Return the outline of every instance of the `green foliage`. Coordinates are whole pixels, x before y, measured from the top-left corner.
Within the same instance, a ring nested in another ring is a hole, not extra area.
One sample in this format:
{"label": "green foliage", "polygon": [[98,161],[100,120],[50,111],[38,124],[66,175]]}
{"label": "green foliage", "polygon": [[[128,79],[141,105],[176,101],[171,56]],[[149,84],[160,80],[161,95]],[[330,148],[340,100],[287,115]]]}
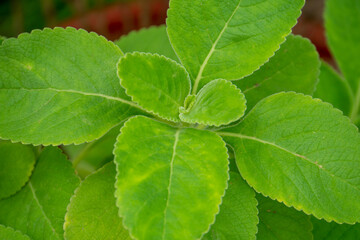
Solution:
{"label": "green foliage", "polygon": [[2,43],[6,38],[2,36],[0,36],[0,46]]}
{"label": "green foliage", "polygon": [[62,239],[63,231],[64,218],[70,199],[79,183],[79,179],[75,174],[70,164],[60,150],[54,147],[47,147],[40,155],[33,174],[25,187],[15,195],[9,198],[0,201],[0,224],[9,226],[26,234],[34,240]]}
{"label": "green foliage", "polygon": [[65,217],[65,222],[64,227],[66,239],[83,240],[89,239],[93,240],[97,239],[102,240],[111,240],[116,239],[127,240],[131,239],[127,231],[123,228],[121,220],[118,215],[118,210],[115,204],[114,190],[115,192],[114,181],[116,172],[114,163],[109,163],[98,171],[86,178],[80,185],[75,192],[67,209],[67,213]]}
{"label": "green foliage", "polygon": [[[313,232],[309,216],[292,208],[325,220],[353,224],[360,221],[360,135],[353,123],[360,123],[360,88],[356,57],[358,34],[352,35],[347,26],[342,29],[350,12],[349,25],[358,25],[356,15],[360,9],[356,0],[328,0],[326,21],[331,48],[344,74],[344,78],[323,63],[315,96],[331,103],[349,116],[352,121],[330,105],[311,97],[318,83],[320,62],[314,46],[302,37],[289,35],[305,0],[171,0],[166,27],[154,27],[132,33],[113,43],[96,34],[70,28],[45,29],[5,40],[0,46],[0,138],[22,143],[0,142],[0,225],[0,239],[25,238],[20,231],[33,240],[52,239],[85,239],[186,240],[313,239],[327,239],[356,238],[359,225],[340,225],[313,219]],[[69,160],[55,147],[32,147],[21,143],[37,145],[60,145]],[[355,51],[344,52],[341,37]],[[255,195],[254,190],[270,198]],[[79,186],[79,176],[85,178]]]}
{"label": "green foliage", "polygon": [[13,229],[9,227],[6,227],[2,225],[0,225],[0,239],[13,240],[30,240],[30,238],[28,236],[24,235],[18,231],[16,231]]}
{"label": "green foliage", "polygon": [[36,158],[35,153],[32,147],[26,145],[16,144],[6,141],[0,141],[0,200],[4,198],[8,197],[14,194],[18,191],[25,185],[29,178],[33,170]]}
{"label": "green foliage", "polygon": [[260,221],[258,227],[257,240],[286,240],[290,239],[299,240],[313,240],[311,231],[312,227],[310,217],[303,213],[299,212],[292,208],[289,208],[282,204],[258,194],[257,196],[259,213],[259,219]]}
{"label": "green foliage", "polygon": [[190,80],[188,74],[184,68],[172,60],[159,55],[140,53],[128,53],[120,61],[118,65],[118,77],[119,75],[121,85],[126,89],[126,93],[131,96],[133,101],[137,103],[146,110],[157,115],[162,118],[179,123],[179,109],[184,103],[186,97],[190,92]]}
{"label": "green foliage", "polygon": [[360,189],[360,163],[359,159],[360,153],[360,136],[355,126],[337,110],[333,108],[328,104],[301,94],[291,93],[280,93],[271,96],[259,102],[240,124],[218,133],[235,149],[237,166],[240,172],[250,185],[263,194],[304,212],[329,221],[333,220],[340,223],[354,223],[359,221],[360,215]]}
{"label": "green foliage", "polygon": [[[225,143],[213,132],[188,128],[175,128],[168,125],[142,116],[132,118],[125,123],[117,140],[114,151],[117,168],[116,195],[120,216],[124,218],[124,226],[129,229],[131,236],[137,239],[198,239],[208,231],[209,225],[213,223],[226,188],[228,177],[228,157]],[[213,151],[206,151],[209,147]]]}
{"label": "green foliage", "polygon": [[257,203],[254,192],[239,175],[238,173],[230,172],[230,176],[229,185],[220,208],[220,213],[217,215],[215,224],[211,226],[210,231],[201,239],[206,240],[249,240],[254,239],[257,231],[258,218],[257,215],[258,211],[256,207]]}
{"label": "green foliage", "polygon": [[245,97],[237,87],[229,81],[218,79],[220,80],[215,80],[207,84],[200,90],[196,96],[190,95],[186,103],[185,107],[181,107],[180,112],[180,119],[185,122],[190,123],[195,123],[207,125],[214,125],[216,126],[225,125],[237,120],[244,115],[246,108],[246,102]]}

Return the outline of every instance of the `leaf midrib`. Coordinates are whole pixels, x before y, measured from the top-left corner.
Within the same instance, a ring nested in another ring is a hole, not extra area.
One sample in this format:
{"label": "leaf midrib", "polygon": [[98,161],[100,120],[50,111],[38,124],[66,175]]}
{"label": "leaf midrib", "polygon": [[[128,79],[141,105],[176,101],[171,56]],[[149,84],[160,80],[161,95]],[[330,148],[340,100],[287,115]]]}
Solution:
{"label": "leaf midrib", "polygon": [[300,158],[305,160],[313,165],[317,166],[319,169],[324,171],[324,172],[332,177],[339,179],[342,182],[350,186],[357,191],[360,192],[360,188],[353,184],[338,176],[337,176],[329,171],[319,164],[315,163],[305,156],[298,154],[287,149],[274,143],[251,136],[249,136],[241,134],[226,132],[217,132],[220,136],[235,137],[235,138],[246,139],[259,142],[266,145],[270,145],[293,155],[296,157]]}
{"label": "leaf midrib", "polygon": [[208,62],[212,56],[218,43],[222,37],[228,27],[228,25],[233,18],[240,7],[242,0],[239,0],[239,2],[235,9],[225,24],[219,35],[216,40],[213,44],[208,54],[203,63],[200,67],[197,77],[196,77],[193,89],[192,94],[196,94],[199,83],[202,77],[203,72]]}

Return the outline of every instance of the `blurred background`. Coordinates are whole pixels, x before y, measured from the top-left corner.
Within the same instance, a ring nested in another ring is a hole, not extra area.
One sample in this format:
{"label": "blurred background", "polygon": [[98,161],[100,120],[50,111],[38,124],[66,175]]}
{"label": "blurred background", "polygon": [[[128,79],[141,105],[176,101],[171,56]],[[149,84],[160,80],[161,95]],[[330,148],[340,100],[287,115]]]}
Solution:
{"label": "blurred background", "polygon": [[[0,35],[8,37],[14,37],[23,32],[29,32],[34,29],[41,29],[45,27],[52,27],[59,26],[63,27],[70,26],[77,28],[83,28],[89,31],[93,31],[105,36],[110,40],[116,40],[121,36],[135,30],[153,25],[160,25],[165,23],[166,16],[169,0],[0,0]],[[302,16],[294,29],[294,33],[307,37],[315,44],[322,58],[328,61],[332,61],[327,48],[324,33],[322,14],[325,0],[307,0]]]}

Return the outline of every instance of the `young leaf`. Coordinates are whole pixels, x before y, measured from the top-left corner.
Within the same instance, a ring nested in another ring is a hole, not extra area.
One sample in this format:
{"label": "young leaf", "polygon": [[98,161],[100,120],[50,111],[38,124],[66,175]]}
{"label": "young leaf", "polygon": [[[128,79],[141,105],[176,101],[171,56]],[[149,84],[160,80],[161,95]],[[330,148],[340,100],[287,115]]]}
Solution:
{"label": "young leaf", "polygon": [[358,31],[360,24],[360,2],[357,0],[329,0],[326,2],[325,17],[325,24],[327,37],[330,48],[340,68],[346,79],[352,87],[354,93],[359,92],[360,95],[360,62],[358,61],[360,54],[360,31]]}
{"label": "young leaf", "polygon": [[334,220],[340,223],[356,223],[360,218],[360,162],[360,135],[356,127],[338,110],[334,109],[331,105],[301,94],[291,93],[280,93],[271,96],[259,102],[240,124],[219,133],[235,149],[237,165],[241,174],[255,190],[306,213],[329,221]]}
{"label": "young leaf", "polygon": [[206,240],[251,240],[256,238],[257,226],[259,220],[257,216],[257,203],[254,191],[249,186],[240,176],[238,173],[230,172],[229,186],[223,199],[223,201],[220,207],[220,212],[216,217],[215,225],[212,225],[210,231],[201,239]]}
{"label": "young leaf", "polygon": [[13,229],[9,227],[6,227],[2,225],[0,225],[0,239],[7,240],[29,240],[31,239],[27,236],[18,231],[16,231]]}
{"label": "young leaf", "polygon": [[65,231],[65,239],[70,240],[80,240],[92,239],[111,240],[116,239],[127,240],[131,240],[131,239],[127,231],[123,228],[121,220],[118,215],[118,209],[115,204],[114,190],[115,192],[114,181],[116,172],[114,163],[109,163],[98,171],[86,178],[80,185],[72,198],[68,207],[68,211],[65,217],[64,229]]}
{"label": "young leaf", "polygon": [[265,198],[259,194],[257,195],[259,214],[259,219],[260,221],[258,227],[257,240],[287,240],[291,239],[302,240],[312,240],[312,227],[310,217],[301,212],[299,212],[292,208],[289,208],[282,204],[268,198]]}
{"label": "young leaf", "polygon": [[149,28],[144,28],[138,31],[133,31],[129,34],[120,38],[120,39],[114,42],[124,53],[131,52],[141,52],[156,53],[167,57],[178,62],[179,62],[178,58],[175,53],[171,45],[166,31],[166,27],[164,25],[160,26],[153,26]]}
{"label": "young leaf", "polygon": [[0,115],[0,138],[27,143],[50,145],[80,143],[93,140],[103,135],[111,128],[129,116],[135,114],[134,105],[120,86],[116,73],[116,65],[122,53],[117,46],[94,33],[89,33],[83,30],[55,28],[55,29],[34,30],[31,34],[22,34],[16,39],[7,39],[0,47]]}
{"label": "young leaf", "polygon": [[170,121],[179,122],[179,109],[184,103],[186,97],[190,91],[190,80],[188,74],[184,68],[174,61],[163,56],[136,52],[137,53],[128,53],[118,62],[118,77],[119,75],[121,85],[126,89],[126,93],[131,96],[133,101],[137,103],[148,111]]}
{"label": "young leaf", "polygon": [[250,110],[255,106],[255,104],[264,98],[273,94],[283,91],[292,91],[312,95],[318,82],[320,62],[318,54],[313,44],[309,40],[299,36],[289,35],[284,43],[280,47],[273,57],[258,70],[251,75],[233,83],[243,91],[247,100],[247,109]]}
{"label": "young leaf", "polygon": [[268,60],[279,47],[296,23],[296,19],[300,16],[300,10],[304,4],[304,0],[256,0],[206,0],[171,0],[169,12],[168,10],[167,29],[170,40],[180,60],[188,71],[193,82],[193,94],[197,94],[197,90],[212,80],[217,79],[235,80],[251,74]]}
{"label": "young leaf", "polygon": [[313,232],[314,240],[355,240],[359,239],[360,233],[360,223],[358,223],[354,225],[342,224],[338,224],[333,222],[329,223],[323,220],[319,220],[313,217],[311,219],[313,226]]}
{"label": "young leaf", "polygon": [[228,158],[225,145],[221,138],[212,132],[193,129],[178,129],[145,117],[138,116],[130,119],[121,130],[114,151],[117,168],[116,195],[120,216],[124,219],[123,223],[134,239],[149,240],[147,239],[168,240],[198,239],[208,231],[209,227],[214,221],[227,185],[228,175]]}
{"label": "young leaf", "polygon": [[66,208],[74,191],[79,183],[79,179],[75,174],[70,163],[61,152],[60,150],[54,147],[47,147],[41,154],[39,158],[33,174],[30,180],[24,188],[14,196],[0,201],[0,223],[21,231],[29,236],[33,240],[63,239],[63,232],[64,217],[66,212]]}
{"label": "young leaf", "polygon": [[33,147],[19,144],[15,144],[7,141],[0,141],[0,199],[8,197],[14,194],[18,191],[25,185],[29,178],[33,170],[36,159],[35,153],[32,148]]}
{"label": "young leaf", "polygon": [[351,90],[348,86],[347,82],[334,70],[331,66],[324,62],[322,62],[321,67],[320,80],[316,88],[314,95],[314,97],[322,99],[323,101],[331,103],[335,107],[343,111],[344,114],[347,115],[350,113],[350,108],[352,103]]}
{"label": "young leaf", "polygon": [[190,123],[197,123],[207,125],[214,125],[216,126],[225,125],[237,120],[244,115],[246,108],[246,102],[245,97],[241,91],[233,84],[230,81],[218,79],[211,82],[204,86],[194,98],[191,94],[191,99],[187,102],[186,106],[180,108],[180,119],[185,122]]}

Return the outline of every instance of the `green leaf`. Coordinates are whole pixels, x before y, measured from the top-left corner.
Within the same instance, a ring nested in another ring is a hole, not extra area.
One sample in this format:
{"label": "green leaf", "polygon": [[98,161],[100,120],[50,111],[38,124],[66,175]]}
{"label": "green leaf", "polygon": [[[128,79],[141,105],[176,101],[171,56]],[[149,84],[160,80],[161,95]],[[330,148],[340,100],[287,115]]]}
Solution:
{"label": "green leaf", "polygon": [[0,46],[2,43],[6,38],[2,36],[0,36]]}
{"label": "green leaf", "polygon": [[114,42],[124,53],[138,51],[136,52],[141,52],[156,53],[167,57],[178,62],[179,61],[171,45],[166,31],[166,27],[163,25],[161,26],[153,26],[149,28],[144,28],[139,31],[133,31],[129,34],[120,38],[120,39]]}
{"label": "green leaf", "polygon": [[233,84],[230,81],[218,79],[211,82],[204,86],[198,93],[195,98],[191,97],[190,102],[186,104],[187,106],[180,108],[180,119],[185,122],[190,123],[197,123],[207,125],[212,125],[219,126],[228,124],[237,120],[244,115],[246,108],[246,102],[245,97],[241,91]]}
{"label": "green leaf", "polygon": [[162,240],[198,239],[208,231],[210,225],[214,222],[223,195],[227,186],[228,174],[228,162],[225,144],[219,136],[212,132],[188,128],[178,129],[145,117],[139,116],[130,119],[123,127],[117,141],[114,152],[117,166],[116,198],[120,216],[124,219],[123,223],[133,238],[142,240],[153,239]]}
{"label": "green leaf", "polygon": [[13,229],[9,227],[6,227],[2,225],[0,225],[0,239],[9,240],[29,240],[31,239],[27,236],[18,231],[16,231]]}
{"label": "green leaf", "polygon": [[329,47],[346,79],[352,87],[354,92],[360,91],[360,62],[358,61],[360,54],[360,31],[358,31],[360,24],[360,2],[357,0],[329,0],[326,2],[325,17],[325,23],[326,31]]}
{"label": "green leaf", "polygon": [[114,181],[116,173],[115,166],[113,163],[109,163],[98,171],[86,178],[77,189],[68,207],[68,211],[65,217],[65,222],[64,226],[65,232],[65,239],[70,240],[72,239],[77,240],[95,239],[108,240],[118,239],[125,240],[131,240],[131,239],[127,231],[123,228],[121,220],[118,215],[118,208],[116,207],[114,193]]}
{"label": "green leaf", "polygon": [[313,44],[309,40],[299,36],[289,35],[286,40],[272,58],[257,71],[245,78],[234,82],[243,92],[247,100],[247,106],[248,110],[252,109],[257,102],[270,95],[283,91],[293,91],[310,95],[314,94],[315,87],[318,81],[320,62],[318,54]]}
{"label": "green leaf", "polygon": [[184,68],[174,61],[163,56],[136,52],[137,53],[127,53],[125,57],[121,58],[118,64],[118,77],[119,75],[121,85],[126,89],[126,93],[133,98],[132,100],[148,111],[170,121],[179,122],[179,109],[184,103],[186,97],[190,91],[190,82],[188,74]]}
{"label": "green leaf", "polygon": [[343,111],[344,114],[347,115],[350,113],[350,108],[352,103],[351,94],[351,90],[348,86],[346,81],[334,70],[331,66],[324,62],[322,62],[321,67],[320,80],[316,88],[314,95],[314,97],[322,99],[323,101],[331,103],[335,107]]}
{"label": "green leaf", "polygon": [[237,165],[241,174],[250,185],[257,191],[304,212],[329,221],[333,220],[342,223],[356,223],[360,218],[360,149],[360,135],[356,127],[350,123],[349,118],[343,116],[339,110],[334,109],[331,105],[301,94],[291,93],[280,93],[271,96],[259,102],[247,116],[236,126],[226,129],[226,132],[218,132],[235,149]]}
{"label": "green leaf", "polygon": [[310,219],[310,217],[301,212],[299,212],[292,208],[289,208],[282,204],[268,198],[266,198],[258,194],[257,199],[259,203],[258,207],[259,211],[259,219],[260,221],[258,227],[257,240],[287,240],[291,239],[302,240],[313,240],[311,229],[312,231],[312,225]]}
{"label": "green leaf", "polygon": [[28,235],[31,239],[36,240],[63,239],[63,230],[64,218],[70,199],[79,183],[79,179],[75,174],[70,163],[57,147],[47,147],[41,154],[39,158],[33,174],[30,180],[24,188],[14,196],[0,201],[0,223],[9,226],[22,232]]}
{"label": "green leaf", "polygon": [[216,0],[172,0],[168,11],[167,28],[170,40],[180,60],[188,71],[193,82],[193,94],[196,94],[197,90],[212,80],[216,79],[237,80],[254,72],[271,57],[290,32],[301,12],[300,10],[304,4],[304,0],[226,0],[222,1]]}
{"label": "green leaf", "polygon": [[25,185],[29,178],[33,170],[36,159],[35,153],[32,147],[24,145],[19,144],[15,144],[7,141],[0,141],[0,199],[8,197],[14,194],[18,191]]}
{"label": "green leaf", "polygon": [[256,238],[257,226],[259,220],[257,216],[258,212],[256,207],[257,203],[254,192],[244,180],[240,176],[238,173],[230,172],[229,186],[224,197],[220,208],[220,212],[216,217],[216,221],[214,225],[212,225],[210,231],[201,239],[206,240],[250,240]]}
{"label": "green leaf", "polygon": [[0,47],[0,118],[0,138],[26,143],[52,145],[79,143],[96,139],[103,135],[110,129],[129,116],[136,113],[135,109],[136,105],[132,103],[120,85],[116,73],[116,63],[123,54],[116,45],[93,33],[89,33],[83,30],[55,28],[55,29],[34,30],[31,34],[22,34],[16,39],[7,39]]}
{"label": "green leaf", "polygon": [[360,236],[360,224],[358,223],[354,225],[342,224],[341,225],[333,222],[329,223],[323,220],[319,220],[313,217],[311,219],[313,226],[313,232],[314,240],[358,240]]}

